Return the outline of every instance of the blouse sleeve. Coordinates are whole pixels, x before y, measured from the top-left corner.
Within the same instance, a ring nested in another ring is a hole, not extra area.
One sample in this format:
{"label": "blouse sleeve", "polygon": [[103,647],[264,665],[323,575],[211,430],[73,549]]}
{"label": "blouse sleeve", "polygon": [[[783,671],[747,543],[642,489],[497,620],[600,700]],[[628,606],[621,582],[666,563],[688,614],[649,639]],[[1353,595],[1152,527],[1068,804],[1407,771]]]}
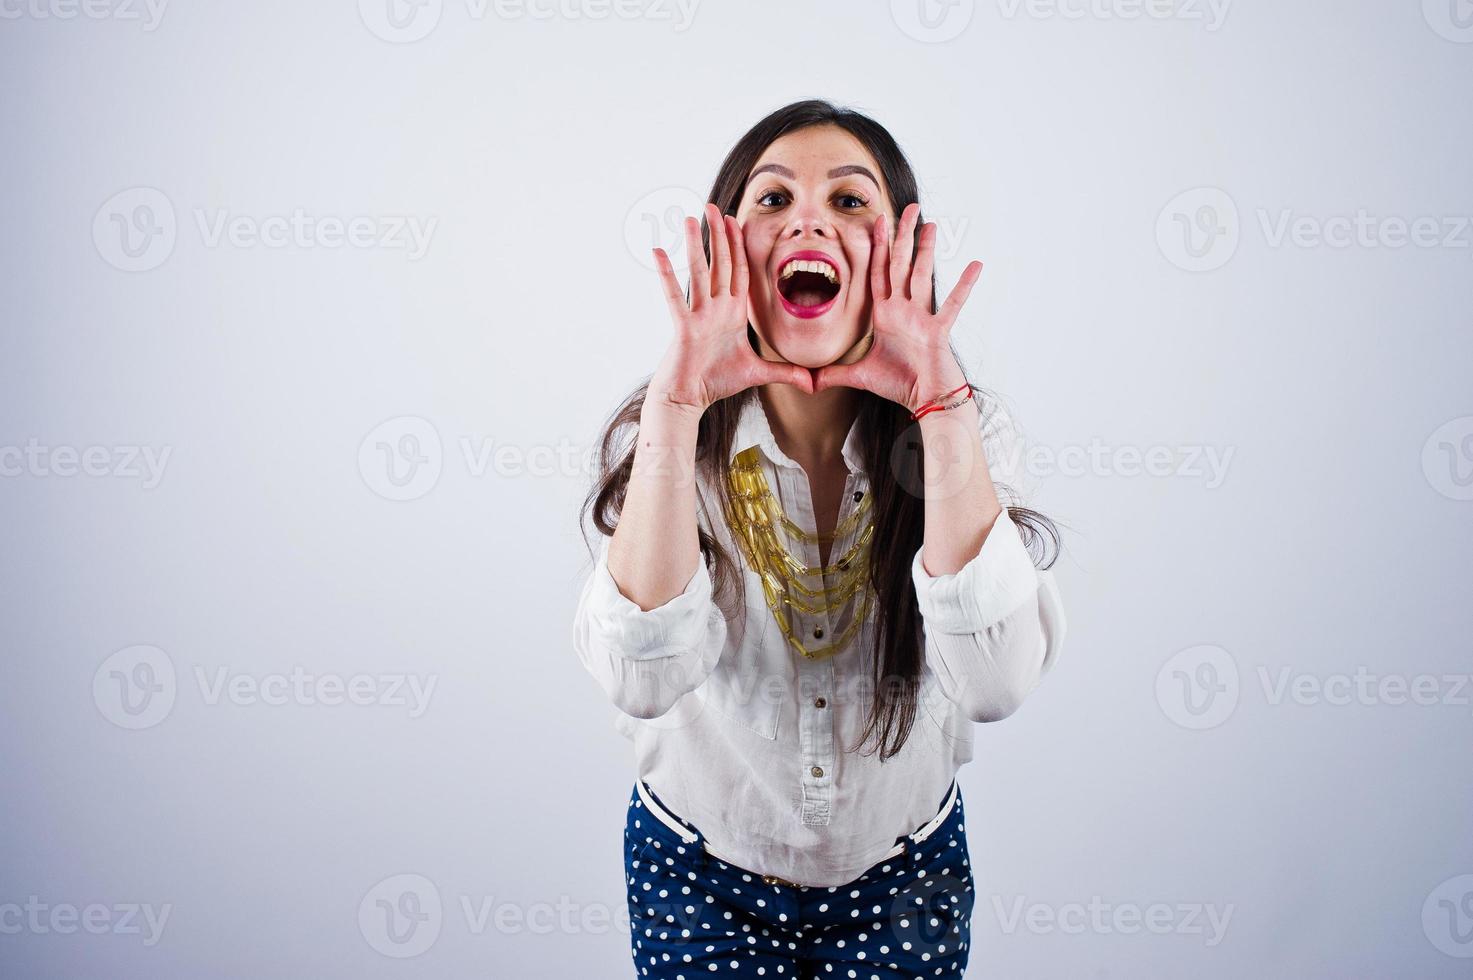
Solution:
{"label": "blouse sleeve", "polygon": [[[943,694],[975,722],[997,721],[1013,713],[1056,661],[1066,632],[1066,620],[1053,571],[1036,568],[999,492],[1004,506],[976,555],[955,573],[932,576],[926,571],[918,548],[912,560],[912,574],[926,641],[926,662],[935,674]],[[1021,458],[1022,439],[1000,408],[984,419],[984,449],[994,483],[1008,483],[1005,468]]]}
{"label": "blouse sleeve", "polygon": [[606,565],[610,537],[601,535],[594,567],[583,587],[574,617],[574,646],[580,660],[617,708],[635,718],[648,719],[663,715],[684,695],[703,683],[715,667],[726,640],[726,620],[712,597],[712,580],[703,558],[682,592],[658,607],[646,611],[620,592]]}

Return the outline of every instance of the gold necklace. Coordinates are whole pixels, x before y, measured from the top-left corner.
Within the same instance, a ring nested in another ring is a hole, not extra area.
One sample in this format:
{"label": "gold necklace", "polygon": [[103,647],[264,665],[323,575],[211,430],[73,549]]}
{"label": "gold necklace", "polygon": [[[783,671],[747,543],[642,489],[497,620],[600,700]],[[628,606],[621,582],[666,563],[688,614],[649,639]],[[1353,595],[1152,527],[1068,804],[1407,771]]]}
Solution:
{"label": "gold necklace", "polygon": [[[806,532],[785,515],[771,492],[762,465],[759,447],[754,446],[738,454],[728,472],[729,501],[725,517],[749,564],[761,580],[766,601],[787,643],[806,658],[817,659],[834,655],[846,647],[866,619],[874,592],[868,586],[868,556],[874,530],[868,494],[854,512],[825,534]],[[860,607],[842,634],[825,646],[810,650],[794,635],[788,608],[812,615],[832,613],[851,603],[854,596],[862,591]],[[862,520],[863,525],[854,541],[836,562],[810,567],[798,561],[787,550],[777,532],[780,527],[790,537],[809,542],[833,542],[859,528]],[[811,588],[803,579],[818,576],[821,584],[825,575],[835,575],[835,584]]]}

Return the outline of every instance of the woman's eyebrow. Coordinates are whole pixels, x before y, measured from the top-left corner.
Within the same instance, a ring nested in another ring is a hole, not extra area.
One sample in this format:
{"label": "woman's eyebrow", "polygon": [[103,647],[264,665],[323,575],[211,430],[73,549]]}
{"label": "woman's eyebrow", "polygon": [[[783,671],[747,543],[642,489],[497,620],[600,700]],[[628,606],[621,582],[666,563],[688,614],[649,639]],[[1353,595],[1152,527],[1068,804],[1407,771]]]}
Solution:
{"label": "woman's eyebrow", "polygon": [[[851,174],[860,174],[865,176],[873,182],[878,190],[880,184],[871,171],[862,165],[850,164],[837,167],[829,171],[827,177],[831,179]],[[771,171],[793,180],[795,176],[792,170],[778,163],[768,163],[753,170],[748,177],[748,182],[761,173]]]}

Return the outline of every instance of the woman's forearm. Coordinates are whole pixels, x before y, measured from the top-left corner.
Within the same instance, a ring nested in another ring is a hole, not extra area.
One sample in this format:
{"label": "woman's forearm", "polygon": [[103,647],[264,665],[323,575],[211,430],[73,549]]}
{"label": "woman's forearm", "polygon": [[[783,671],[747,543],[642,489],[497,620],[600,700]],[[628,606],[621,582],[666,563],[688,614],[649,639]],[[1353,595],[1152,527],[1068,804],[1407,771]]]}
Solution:
{"label": "woman's forearm", "polygon": [[642,409],[633,466],[618,526],[609,544],[608,569],[621,593],[645,611],[662,605],[681,593],[697,570],[700,557],[697,518],[697,501],[694,465],[698,426],[702,412],[693,407],[665,402],[657,391],[651,389]]}
{"label": "woman's forearm", "polygon": [[923,444],[925,475],[925,522],[922,564],[930,575],[954,574],[981,551],[982,545],[1002,509],[990,473],[982,442],[978,405],[974,398],[951,410],[927,412],[919,421]]}

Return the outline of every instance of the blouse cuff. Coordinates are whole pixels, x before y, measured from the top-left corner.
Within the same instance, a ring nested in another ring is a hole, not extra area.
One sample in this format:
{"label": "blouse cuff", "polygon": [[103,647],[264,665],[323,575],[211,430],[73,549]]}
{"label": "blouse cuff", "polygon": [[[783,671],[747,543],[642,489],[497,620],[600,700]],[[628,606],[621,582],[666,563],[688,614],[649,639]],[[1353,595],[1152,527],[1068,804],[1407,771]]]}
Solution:
{"label": "blouse cuff", "polygon": [[1037,591],[1039,582],[1035,566],[1005,506],[987,535],[979,552],[955,573],[931,576],[922,563],[923,546],[915,552],[912,564],[912,577],[925,627],[930,631],[952,634],[979,633],[1001,621]]}
{"label": "blouse cuff", "polygon": [[703,636],[712,592],[712,582],[704,560],[698,559],[697,568],[681,593],[659,606],[645,611],[621,592],[608,569],[606,551],[599,556],[592,574],[589,614],[591,628],[607,648],[630,660],[646,660],[677,655],[697,648]]}

